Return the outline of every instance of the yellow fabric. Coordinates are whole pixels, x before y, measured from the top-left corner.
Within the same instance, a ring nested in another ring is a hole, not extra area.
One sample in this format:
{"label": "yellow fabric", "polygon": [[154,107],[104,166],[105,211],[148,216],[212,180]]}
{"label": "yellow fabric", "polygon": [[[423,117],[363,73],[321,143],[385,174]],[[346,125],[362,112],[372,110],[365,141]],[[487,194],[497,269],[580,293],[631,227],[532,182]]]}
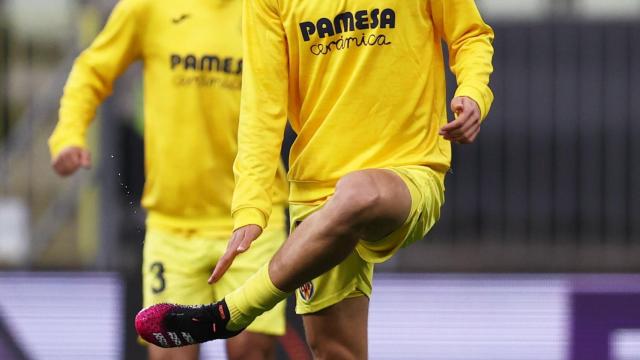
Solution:
{"label": "yellow fabric", "polygon": [[314,313],[340,302],[345,299],[357,296],[365,296],[370,297],[372,292],[372,284],[374,264],[364,261],[355,251],[342,262],[342,263],[320,276],[307,283],[295,291],[296,297],[296,313],[300,315]]}
{"label": "yellow fabric", "polygon": [[[144,246],[143,277],[143,287],[144,307],[163,302],[184,304],[189,305],[206,304],[222,298],[240,286],[265,264],[280,246],[286,237],[285,228],[282,224],[270,226],[251,246],[251,250],[238,256],[232,266],[219,282],[211,286],[206,283],[216,262],[226,250],[227,239],[201,232],[176,231],[154,228],[148,230]],[[285,310],[286,305],[284,300],[271,310],[258,317],[248,328],[249,331],[273,335],[284,335],[286,325]]]}
{"label": "yellow fabric", "polygon": [[269,264],[267,263],[254,273],[244,284],[228,294],[225,298],[230,314],[230,320],[226,327],[230,331],[238,331],[246,327],[254,321],[259,316],[279,305],[288,297],[288,293],[282,291],[275,286],[269,276]]}
{"label": "yellow fabric", "polygon": [[[141,60],[144,68],[144,126],[146,183],[142,203],[149,213],[148,226],[206,229],[227,235],[233,230],[230,210],[234,181],[232,166],[236,153],[242,65],[241,0],[122,0],[117,4],[104,28],[91,45],[76,60],[64,90],[59,113],[59,122],[49,142],[53,158],[68,146],[86,147],[85,135],[99,105],[111,93],[114,80],[134,61]],[[274,166],[269,193],[280,206],[286,200],[286,186],[282,170],[273,189],[276,171]]]}
{"label": "yellow fabric", "polygon": [[402,166],[404,167],[387,168],[399,176],[406,184],[410,192],[412,200],[412,206],[408,217],[403,225],[393,233],[380,241],[372,242],[359,241],[356,250],[362,258],[371,263],[380,263],[386,261],[401,247],[405,247],[418,240],[422,239],[435,224],[440,217],[440,209],[444,203],[444,177],[427,167],[421,166]]}
{"label": "yellow fabric", "polygon": [[[444,201],[444,192],[443,179],[441,175],[427,167],[421,166],[402,166],[404,167],[387,168],[399,176],[407,186],[411,195],[412,201],[411,209],[407,218],[403,225],[387,237],[377,242],[368,242],[361,240],[356,247],[355,251],[344,261],[332,269],[296,290],[296,312],[301,315],[316,312],[350,297],[371,295],[374,264],[382,262],[394,255],[399,249],[423,238],[433,226],[440,216],[440,209]],[[291,216],[292,232],[297,224],[321,208],[325,202],[306,204],[292,204],[290,208]]]}
{"label": "yellow fabric", "polygon": [[280,142],[287,117],[298,136],[291,150],[290,161],[291,202],[313,202],[327,197],[340,177],[355,170],[407,165],[425,165],[444,175],[450,165],[450,143],[437,134],[447,121],[446,108],[445,69],[441,39],[448,44],[451,68],[458,80],[456,95],[470,97],[478,103],[484,119],[489,111],[493,96],[488,86],[491,67],[493,30],[484,23],[473,0],[414,0],[408,1],[380,0],[373,3],[362,0],[324,1],[275,0],[244,1],[243,20],[245,55],[239,134],[239,151],[234,166],[237,185],[232,205],[235,228],[256,221],[256,208],[266,219],[270,212],[271,200],[267,191],[276,170]]}

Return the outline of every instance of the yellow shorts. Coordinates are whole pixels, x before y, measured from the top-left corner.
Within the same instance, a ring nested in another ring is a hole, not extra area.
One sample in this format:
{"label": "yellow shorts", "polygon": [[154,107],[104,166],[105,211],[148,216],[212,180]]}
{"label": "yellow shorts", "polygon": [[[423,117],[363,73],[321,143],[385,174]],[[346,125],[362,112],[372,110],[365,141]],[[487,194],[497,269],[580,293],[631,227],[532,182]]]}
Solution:
{"label": "yellow shorts", "polygon": [[[148,229],[145,240],[143,258],[143,299],[145,307],[159,303],[166,302],[190,305],[207,304],[220,299],[243,284],[246,280],[271,258],[286,238],[285,226],[268,228],[251,246],[250,250],[238,256],[231,267],[218,283],[210,286],[207,281],[217,261],[225,251],[229,238],[192,232],[171,230],[157,227]],[[285,331],[285,302],[281,302],[273,309],[257,318],[248,328],[249,331],[271,335],[283,335]]]}
{"label": "yellow shorts", "polygon": [[[301,314],[314,313],[348,298],[364,295],[370,297],[372,290],[372,283],[374,264],[382,262],[390,258],[401,248],[423,238],[433,226],[440,216],[440,209],[444,201],[444,176],[427,167],[421,166],[402,166],[404,167],[386,168],[400,176],[407,186],[411,194],[412,202],[410,213],[403,225],[387,237],[374,243],[370,242],[360,241],[351,255],[340,264],[324,274],[305,284],[296,291],[296,313]],[[290,204],[292,231],[296,225],[323,206],[324,202],[312,204]]]}

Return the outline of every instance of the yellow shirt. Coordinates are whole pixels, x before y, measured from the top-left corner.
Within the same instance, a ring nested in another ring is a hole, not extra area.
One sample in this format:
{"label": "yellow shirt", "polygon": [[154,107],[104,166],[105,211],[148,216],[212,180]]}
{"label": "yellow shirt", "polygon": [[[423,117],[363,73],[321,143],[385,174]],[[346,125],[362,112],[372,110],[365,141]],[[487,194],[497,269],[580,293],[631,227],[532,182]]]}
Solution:
{"label": "yellow shirt", "polygon": [[267,188],[276,169],[282,130],[288,117],[298,136],[290,152],[290,202],[315,201],[331,194],[338,179],[347,173],[362,169],[406,165],[424,165],[444,174],[450,166],[450,143],[438,135],[438,130],[447,122],[446,109],[447,105],[442,40],[448,44],[451,68],[458,80],[457,96],[468,96],[477,102],[484,119],[494,98],[488,86],[491,67],[493,30],[484,23],[473,0],[354,0],[332,1],[304,0],[244,0],[243,21],[245,56],[239,134],[239,150],[234,166],[236,185],[232,207],[236,228],[251,223],[264,226],[272,209]]}
{"label": "yellow shirt", "polygon": [[[67,146],[85,146],[85,133],[103,99],[111,93],[114,80],[134,61],[141,60],[144,68],[145,160],[146,181],[142,204],[149,211],[148,222],[150,226],[158,225],[180,228],[205,229],[227,234],[233,229],[230,208],[234,184],[232,165],[236,154],[242,65],[241,16],[242,0],[122,0],[115,7],[105,27],[92,44],[76,60],[64,90],[59,113],[59,122],[49,142],[53,157]],[[282,175],[270,194],[276,196],[280,214],[286,197],[286,184]]]}

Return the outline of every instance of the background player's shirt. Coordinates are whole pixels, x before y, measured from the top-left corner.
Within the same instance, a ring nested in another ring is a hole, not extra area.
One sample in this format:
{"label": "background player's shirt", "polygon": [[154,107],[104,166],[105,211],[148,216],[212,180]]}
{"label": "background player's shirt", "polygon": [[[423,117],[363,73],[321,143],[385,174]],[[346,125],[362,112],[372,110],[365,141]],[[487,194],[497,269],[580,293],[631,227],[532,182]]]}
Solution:
{"label": "background player's shirt", "polygon": [[[114,9],[105,27],[92,44],[76,60],[66,85],[61,103],[58,125],[50,139],[50,147],[54,157],[66,146],[85,146],[85,133],[101,101],[111,93],[114,80],[135,60],[142,60],[144,69],[144,131],[146,180],[142,203],[149,212],[148,220],[149,226],[160,225],[182,228],[206,229],[228,234],[232,227],[230,208],[234,184],[232,166],[237,150],[237,132],[242,68],[241,17],[242,2],[238,0],[121,0]],[[281,176],[275,187],[275,197],[282,203],[286,193],[286,184]]]}
{"label": "background player's shirt", "polygon": [[276,167],[282,130],[288,117],[298,136],[290,152],[290,202],[313,202],[330,195],[338,178],[359,169],[406,165],[426,165],[443,174],[450,167],[450,143],[437,134],[447,120],[446,109],[445,70],[441,40],[448,44],[451,68],[458,80],[456,96],[469,96],[477,102],[484,119],[494,98],[488,86],[491,71],[493,31],[482,20],[473,0],[351,0],[329,1],[307,0],[246,0],[243,11],[245,58],[239,137],[239,152],[234,167],[237,185],[232,207],[236,228],[251,223],[264,225],[269,215],[271,204],[267,188]]}

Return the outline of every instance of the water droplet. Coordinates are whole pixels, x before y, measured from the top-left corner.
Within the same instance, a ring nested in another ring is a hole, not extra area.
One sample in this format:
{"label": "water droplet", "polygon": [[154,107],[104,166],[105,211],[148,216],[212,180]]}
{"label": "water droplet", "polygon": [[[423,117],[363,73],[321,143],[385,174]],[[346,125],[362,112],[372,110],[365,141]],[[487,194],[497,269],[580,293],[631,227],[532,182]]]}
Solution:
{"label": "water droplet", "polygon": [[113,158],[116,156],[113,154],[111,154],[110,157]]}

